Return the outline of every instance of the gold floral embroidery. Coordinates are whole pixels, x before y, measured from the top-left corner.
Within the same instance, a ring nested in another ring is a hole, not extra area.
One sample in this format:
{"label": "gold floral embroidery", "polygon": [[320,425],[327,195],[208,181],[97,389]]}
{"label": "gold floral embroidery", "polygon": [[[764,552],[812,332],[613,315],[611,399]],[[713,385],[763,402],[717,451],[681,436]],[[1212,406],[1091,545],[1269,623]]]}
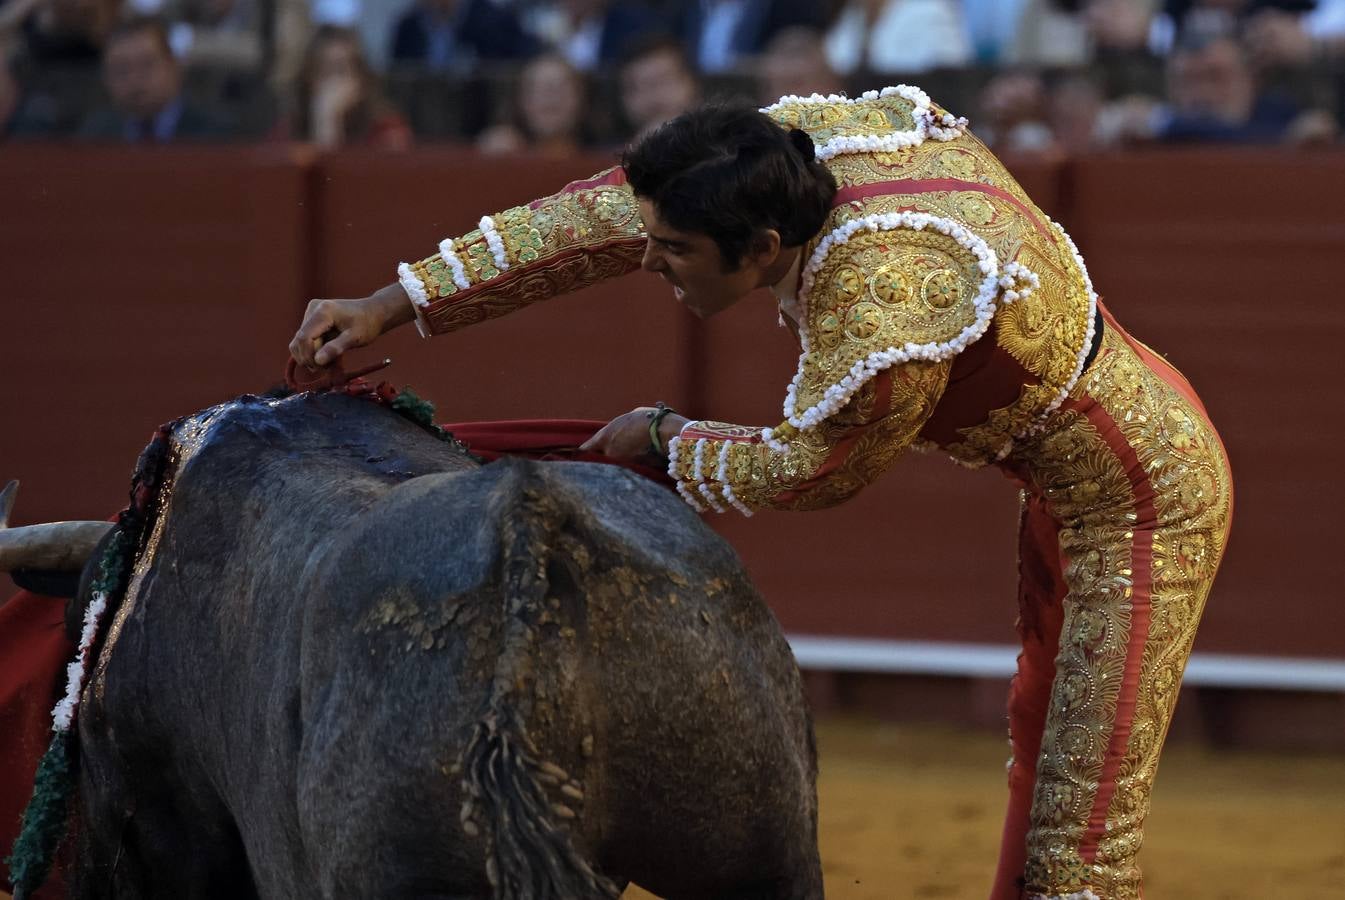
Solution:
{"label": "gold floral embroidery", "polygon": [[851,136],[871,136],[910,131],[917,127],[913,118],[914,103],[901,95],[891,95],[861,102],[817,103],[789,103],[778,106],[771,113],[772,118],[783,127],[804,129],[818,145],[836,137]]}
{"label": "gold floral embroidery", "polygon": [[644,231],[634,196],[626,185],[604,185],[562,192],[529,205],[511,208],[492,217],[503,245],[508,271],[502,270],[479,228],[454,241],[454,249],[471,287],[464,289],[455,283],[451,268],[439,253],[412,265],[412,272],[423,282],[432,301],[449,300],[431,305],[425,315],[435,333],[443,333],[511,312],[522,306],[637,269],[644,250]]}
{"label": "gold floral embroidery", "polygon": [[[1135,861],[1157,760],[1201,610],[1222,551],[1230,515],[1231,481],[1218,439],[1202,415],[1140,360],[1121,336],[1108,329],[1101,354],[1072,393],[1073,400],[1093,398],[1114,421],[1153,491],[1154,520],[1144,521],[1125,465],[1086,417],[1070,409],[1051,414],[1044,431],[1014,451],[1063,525],[1060,536],[1068,593],[1048,717],[1040,757],[1028,835],[1028,887],[1049,894],[1069,893],[1088,887],[1109,900],[1138,900],[1141,875]],[[1151,535],[1153,552],[1148,599],[1148,623],[1129,731],[1106,815],[1105,832],[1090,864],[1079,851],[1097,799],[1103,761],[1116,724],[1117,704],[1136,608],[1133,548],[1137,535]]]}

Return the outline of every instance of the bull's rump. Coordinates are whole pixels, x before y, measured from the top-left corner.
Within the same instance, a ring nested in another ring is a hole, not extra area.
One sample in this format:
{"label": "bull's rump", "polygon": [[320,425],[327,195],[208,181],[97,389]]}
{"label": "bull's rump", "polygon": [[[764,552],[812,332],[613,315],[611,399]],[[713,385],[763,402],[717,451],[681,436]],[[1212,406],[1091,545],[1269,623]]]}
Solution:
{"label": "bull's rump", "polygon": [[[613,466],[509,461],[462,474],[428,476],[400,486],[369,511],[320,574],[305,634],[304,703],[324,710],[303,751],[318,806],[341,796],[340,816],[348,823],[352,804],[372,820],[421,819],[413,830],[433,836],[446,865],[462,864],[448,848],[480,850],[474,835],[464,834],[457,814],[471,799],[459,766],[473,731],[483,719],[502,718],[534,759],[565,771],[570,791],[551,790],[553,800],[573,810],[573,841],[601,865],[672,896],[698,869],[684,864],[690,854],[710,873],[781,857],[781,842],[812,831],[812,751],[796,668],[776,621],[752,587],[733,551],[670,492]],[[374,784],[367,777],[372,761],[388,754],[389,740],[420,757]],[[378,711],[364,720],[349,716],[351,707]],[[423,868],[427,847],[415,845]]]}
{"label": "bull's rump", "polygon": [[[140,795],[136,822],[153,825],[148,794],[173,796],[168,818],[199,823],[212,856],[197,867],[229,869],[229,853],[246,856],[246,875],[262,896],[319,897],[364,881],[405,897],[432,883],[484,890],[488,828],[461,767],[468,744],[485,721],[499,725],[538,766],[556,766],[566,777],[543,785],[545,797],[567,810],[552,824],[601,867],[670,896],[678,894],[690,852],[708,873],[771,858],[787,834],[812,834],[812,754],[796,669],[778,626],[747,580],[734,553],[669,492],[610,465],[508,461],[482,468],[411,424],[361,400],[302,397],[219,407],[186,423],[172,493],[96,679],[85,736],[90,813],[114,822],[128,795]],[[173,844],[162,850],[171,859],[192,851]]]}

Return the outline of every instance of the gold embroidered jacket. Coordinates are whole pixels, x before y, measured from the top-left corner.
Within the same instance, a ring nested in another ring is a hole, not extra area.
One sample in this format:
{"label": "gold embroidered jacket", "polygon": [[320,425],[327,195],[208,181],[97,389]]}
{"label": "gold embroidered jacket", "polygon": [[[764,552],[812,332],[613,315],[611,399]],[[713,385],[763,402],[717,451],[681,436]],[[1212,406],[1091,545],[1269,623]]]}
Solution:
{"label": "gold embroidered jacket", "polygon": [[[937,409],[958,356],[990,330],[995,344],[1017,364],[1018,391],[1007,403],[984,411],[937,441],[958,460],[973,466],[997,460],[1063,399],[1077,379],[1090,344],[1096,303],[1084,266],[1068,236],[1036,207],[987,147],[917,88],[901,86],[857,97],[787,97],[764,111],[782,126],[806,130],[840,187],[824,229],[803,249],[798,299],[801,354],[778,427],[760,429],[704,421],[691,423],[670,443],[670,472],[684,498],[699,508],[816,508],[842,501],[874,478],[919,436]],[[423,333],[444,333],[639,267],[645,240],[638,207],[620,169],[613,169],[544,199],[481,219],[478,230],[441,244],[437,255],[399,268],[399,280],[413,301]]]}

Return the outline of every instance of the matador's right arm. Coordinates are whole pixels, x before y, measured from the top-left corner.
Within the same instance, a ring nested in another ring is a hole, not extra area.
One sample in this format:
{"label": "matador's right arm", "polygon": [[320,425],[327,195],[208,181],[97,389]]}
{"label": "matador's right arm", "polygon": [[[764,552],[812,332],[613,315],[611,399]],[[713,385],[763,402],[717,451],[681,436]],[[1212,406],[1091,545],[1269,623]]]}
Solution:
{"label": "matador's right arm", "polygon": [[436,254],[418,262],[398,266],[399,281],[414,305],[418,327],[423,335],[440,334],[503,315],[528,304],[590,285],[604,279],[625,274],[638,268],[647,242],[637,203],[621,168],[616,166],[589,179],[573,182],[554,195],[480,219],[478,228],[461,237],[442,241]]}

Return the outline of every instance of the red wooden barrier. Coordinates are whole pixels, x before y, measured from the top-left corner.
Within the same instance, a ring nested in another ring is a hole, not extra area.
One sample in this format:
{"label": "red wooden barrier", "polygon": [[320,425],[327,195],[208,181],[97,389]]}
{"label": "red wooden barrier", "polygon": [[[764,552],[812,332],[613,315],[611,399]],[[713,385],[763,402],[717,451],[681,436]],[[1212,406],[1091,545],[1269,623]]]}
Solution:
{"label": "red wooden barrier", "polygon": [[[284,149],[113,150],[9,146],[0,152],[0,295],[3,317],[0,478],[22,477],[19,520],[103,516],[120,506],[137,452],[158,422],[276,381],[305,300],[312,296],[357,296],[392,280],[397,261],[431,253],[441,238],[470,230],[477,217],[538,196],[606,165],[607,160],[483,160],[462,151],[434,150],[399,156],[348,154],[312,161]],[[1198,643],[1199,650],[1345,657],[1345,611],[1335,600],[1334,515],[1345,499],[1338,474],[1340,431],[1329,413],[1345,323],[1333,282],[1345,239],[1342,157],[1192,152],[1079,160],[1062,166],[1018,167],[1024,186],[1076,236],[1101,291],[1123,322],[1190,374],[1229,443],[1239,491],[1233,543]],[[787,333],[774,327],[770,299],[756,298],[702,328],[680,311],[661,283],[637,274],[427,343],[407,331],[376,348],[397,361],[386,377],[437,401],[443,419],[530,416],[606,417],[660,398],[693,413],[749,423],[774,424],[796,358]],[[938,458],[909,457],[853,503],[831,512],[716,517],[715,524],[734,540],[788,629],[813,633],[1004,642],[1014,617],[1013,490],[993,472],[967,473]]]}

